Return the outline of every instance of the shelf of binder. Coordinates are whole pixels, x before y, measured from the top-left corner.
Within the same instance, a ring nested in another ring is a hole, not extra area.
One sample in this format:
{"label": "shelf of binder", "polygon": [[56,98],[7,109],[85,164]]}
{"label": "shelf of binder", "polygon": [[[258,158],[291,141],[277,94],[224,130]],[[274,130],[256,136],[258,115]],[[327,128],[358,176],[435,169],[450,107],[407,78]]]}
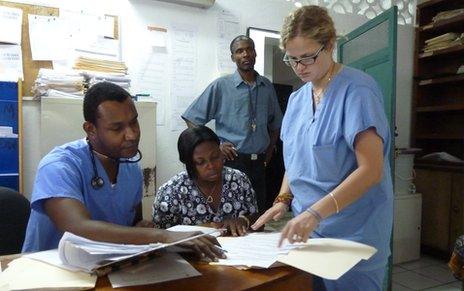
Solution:
{"label": "shelf of binder", "polygon": [[96,59],[84,57],[78,57],[75,63],[73,68],[77,70],[88,71],[93,71],[109,73],[120,75],[127,75],[127,67],[124,62]]}
{"label": "shelf of binder", "polygon": [[12,82],[0,82],[0,164],[0,186],[11,188],[20,191],[20,148],[21,146],[19,137],[20,127],[20,106],[18,96],[18,83]]}

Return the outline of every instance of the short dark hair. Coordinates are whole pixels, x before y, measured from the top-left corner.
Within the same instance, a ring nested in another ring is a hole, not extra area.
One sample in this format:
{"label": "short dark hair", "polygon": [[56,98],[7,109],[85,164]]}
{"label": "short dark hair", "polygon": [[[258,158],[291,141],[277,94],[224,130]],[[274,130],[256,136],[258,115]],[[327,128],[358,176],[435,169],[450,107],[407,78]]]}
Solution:
{"label": "short dark hair", "polygon": [[124,89],[118,85],[108,82],[101,82],[96,84],[89,88],[84,97],[83,104],[83,112],[85,121],[95,124],[98,117],[98,106],[105,101],[114,101],[123,102],[132,96]]}
{"label": "short dark hair", "polygon": [[185,164],[187,172],[190,178],[193,179],[197,177],[196,169],[193,160],[193,153],[196,147],[203,142],[210,141],[214,142],[218,145],[220,144],[220,140],[213,130],[203,125],[195,125],[184,130],[180,135],[178,141],[178,146],[179,158],[182,163]]}
{"label": "short dark hair", "polygon": [[243,35],[239,35],[232,40],[230,44],[230,51],[232,55],[234,52],[234,48],[235,44],[239,42],[240,41],[246,41],[250,43],[254,50],[255,46],[254,42],[250,37]]}

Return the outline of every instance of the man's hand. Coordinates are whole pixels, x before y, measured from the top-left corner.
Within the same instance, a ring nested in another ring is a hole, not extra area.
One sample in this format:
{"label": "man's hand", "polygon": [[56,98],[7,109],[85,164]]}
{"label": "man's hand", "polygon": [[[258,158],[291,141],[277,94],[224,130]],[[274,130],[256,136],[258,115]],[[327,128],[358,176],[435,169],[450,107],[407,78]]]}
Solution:
{"label": "man's hand", "polygon": [[[206,262],[217,262],[219,258],[223,259],[227,257],[226,256],[219,243],[215,237],[209,235],[205,235],[198,238],[194,239],[181,243],[177,244],[178,246],[188,248],[194,251],[198,256],[202,260]],[[202,234],[201,232],[180,232],[166,231],[167,235],[166,239],[166,243],[178,241],[189,237]]]}
{"label": "man's hand", "polygon": [[232,143],[228,142],[224,142],[220,145],[220,149],[222,153],[223,153],[227,160],[234,160],[238,155],[236,149]]}
{"label": "man's hand", "polygon": [[277,221],[283,217],[287,211],[288,209],[288,205],[282,202],[279,202],[275,204],[270,208],[262,215],[261,215],[251,227],[254,230],[256,230],[263,226],[266,223],[272,219],[275,221]]}

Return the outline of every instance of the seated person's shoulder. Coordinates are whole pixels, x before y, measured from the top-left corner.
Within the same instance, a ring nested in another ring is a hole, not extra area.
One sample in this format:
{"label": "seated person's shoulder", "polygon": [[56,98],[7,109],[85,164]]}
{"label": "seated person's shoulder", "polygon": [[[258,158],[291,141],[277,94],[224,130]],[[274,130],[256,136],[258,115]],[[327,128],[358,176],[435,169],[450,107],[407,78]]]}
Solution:
{"label": "seated person's shoulder", "polygon": [[248,179],[247,175],[243,172],[237,169],[232,168],[225,166],[224,167],[225,175],[226,180],[235,181],[239,180]]}
{"label": "seated person's shoulder", "polygon": [[54,165],[57,163],[63,163],[68,164],[79,163],[85,158],[89,158],[89,154],[88,149],[86,142],[82,139],[83,140],[78,140],[70,142],[54,148],[40,161],[39,168],[49,165]]}
{"label": "seated person's shoulder", "polygon": [[177,189],[178,188],[185,185],[189,185],[193,184],[193,182],[189,177],[186,171],[182,171],[171,178],[159,188],[159,191],[162,192],[169,191],[170,193]]}

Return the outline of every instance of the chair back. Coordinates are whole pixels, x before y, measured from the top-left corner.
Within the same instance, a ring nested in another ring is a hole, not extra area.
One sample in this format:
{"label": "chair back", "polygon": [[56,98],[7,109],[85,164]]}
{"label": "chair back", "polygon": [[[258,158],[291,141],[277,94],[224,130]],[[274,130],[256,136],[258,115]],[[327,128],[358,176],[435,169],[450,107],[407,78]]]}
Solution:
{"label": "chair back", "polygon": [[21,251],[25,236],[26,229],[30,214],[30,203],[24,196],[12,189],[4,187],[0,187],[0,255],[4,255],[20,253]]}

